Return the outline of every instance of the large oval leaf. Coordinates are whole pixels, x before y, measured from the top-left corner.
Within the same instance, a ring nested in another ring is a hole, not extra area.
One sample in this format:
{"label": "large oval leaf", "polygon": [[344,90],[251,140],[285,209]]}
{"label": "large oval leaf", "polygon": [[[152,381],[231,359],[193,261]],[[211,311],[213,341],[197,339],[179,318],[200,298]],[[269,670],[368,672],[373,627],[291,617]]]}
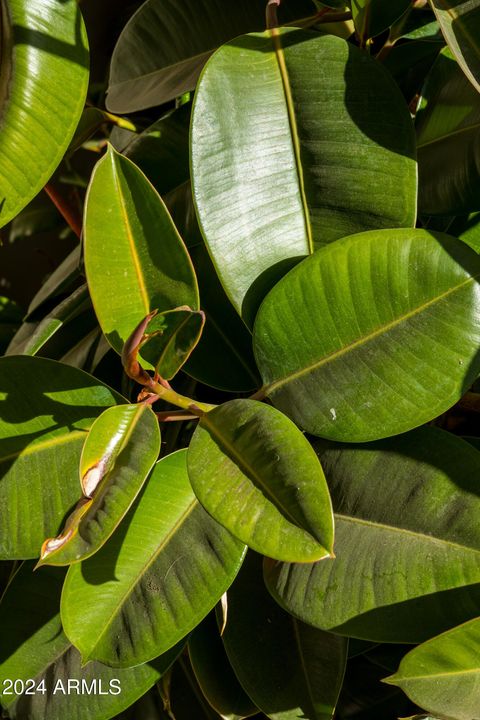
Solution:
{"label": "large oval leaf", "polygon": [[418,230],[399,229],[362,233],[332,244],[301,263],[271,291],[259,311],[254,332],[254,348],[268,398],[306,431],[328,438],[353,442],[372,440],[406,431],[436,417],[456,402],[475,379],[480,369],[480,295],[479,290],[480,258],[461,242],[445,235]]}
{"label": "large oval leaf", "polygon": [[[124,522],[104,547],[91,558],[69,569],[62,596],[62,621],[67,636],[81,652],[83,660],[97,659],[110,665],[124,667],[147,661],[168,650],[194,628],[212,608],[232,582],[242,562],[245,547],[212,519],[198,503],[189,484],[186,466],[186,451],[179,451],[160,461]],[[103,601],[98,602],[99,592]]]}
{"label": "large oval leaf", "polygon": [[[169,667],[181,650],[178,646],[165,655],[139,667],[114,670],[96,661],[82,667],[80,655],[63,633],[59,611],[60,595],[65,573],[59,569],[45,568],[33,575],[31,563],[25,563],[16,574],[1,602],[0,629],[2,640],[2,657],[0,667],[0,700],[12,720],[74,720],[96,719],[107,720],[128,707],[151,687]],[[5,691],[9,689],[8,679],[18,680],[9,695]],[[22,684],[29,692],[21,694]]]}
{"label": "large oval leaf", "polygon": [[332,554],[333,538],[333,521],[331,504],[322,468],[309,442],[290,420],[272,407],[250,400],[239,399],[228,402],[204,415],[196,429],[188,450],[188,470],[193,489],[202,504],[211,515],[243,542],[264,555],[281,560],[302,561],[318,560]]}
{"label": "large oval leaf", "polygon": [[480,0],[430,0],[433,9],[438,20],[446,41],[461,66],[463,71],[476,88],[480,92]]}
{"label": "large oval leaf", "polygon": [[188,646],[190,661],[198,683],[204,695],[210,704],[221,716],[225,720],[237,720],[258,714],[258,710],[241,686],[227,658],[215,617],[215,613],[211,612],[190,636]]}
{"label": "large oval leaf", "polygon": [[397,672],[385,681],[402,688],[417,705],[439,715],[460,720],[470,720],[479,716],[480,698],[480,659],[478,650],[480,643],[480,619],[476,618],[426,642],[413,650],[404,657]]}
{"label": "large oval leaf", "polygon": [[478,479],[480,468],[480,453],[464,441],[437,428],[425,427],[406,435],[359,447],[333,446],[320,453],[331,490],[336,522],[335,561],[326,560],[314,565],[268,565],[267,574],[269,588],[284,607],[304,621],[326,630],[375,641],[417,643],[478,614],[480,595],[480,541]]}
{"label": "large oval leaf", "polygon": [[140,170],[128,159],[121,156],[110,146],[106,156],[99,161],[93,173],[86,199],[85,218],[85,266],[88,284],[96,314],[103,331],[111,345],[117,352],[121,352],[123,344],[142,319],[153,310],[167,311],[186,304],[193,310],[198,309],[199,301],[195,274],[186,249],[159,195]]}
{"label": "large oval leaf", "polygon": [[342,683],[346,664],[348,641],[344,638],[327,633],[300,622],[280,608],[270,596],[263,583],[260,558],[249,553],[238,577],[228,593],[228,617],[223,638],[228,657],[240,681],[250,697],[271,720],[332,720]]}
{"label": "large oval leaf", "polygon": [[0,8],[0,113],[2,120],[0,128],[0,226],[5,225],[27,205],[47,182],[60,162],[74,133],[84,105],[88,82],[88,49],[86,35],[80,10],[75,0],[2,0]]}
{"label": "large oval leaf", "polygon": [[416,218],[416,171],[413,129],[407,107],[397,87],[385,69],[352,45],[337,37],[290,29],[240,37],[221,48],[206,65],[195,97],[192,124],[192,179],[200,224],[224,287],[237,310],[250,322],[262,297],[293,261],[312,252],[316,248],[351,233],[374,228],[412,226]]}
{"label": "large oval leaf", "polygon": [[66,514],[71,511],[81,492],[78,476],[80,453],[88,431],[97,416],[108,407],[125,400],[98,380],[81,371],[51,360],[22,356],[0,358],[0,558],[37,558],[44,539],[59,532]]}
{"label": "large oval leaf", "polygon": [[93,424],[85,441],[80,461],[80,480],[84,496],[67,522],[60,536],[46,540],[43,545],[39,564],[66,565],[90,556],[105,543],[129,509],[158,457],[160,450],[160,434],[157,419],[149,406],[144,404],[121,405],[107,409]]}
{"label": "large oval leaf", "polygon": [[422,213],[437,215],[463,214],[480,209],[480,144],[479,139],[480,117],[480,95],[467,79],[447,48],[444,48],[435,62],[423,88],[416,119],[419,169],[419,208]]}
{"label": "large oval leaf", "polygon": [[[221,0],[184,0],[180,6],[175,0],[147,0],[132,17],[119,38],[112,57],[107,100],[108,107],[112,112],[127,113],[164,103],[194,88],[201,70],[210,55],[218,46],[236,36],[249,31],[262,30],[265,26],[265,2],[261,0],[238,0],[233,4],[226,4]],[[314,3],[310,0],[283,0],[279,15],[281,22],[291,23],[295,20],[315,13]]]}

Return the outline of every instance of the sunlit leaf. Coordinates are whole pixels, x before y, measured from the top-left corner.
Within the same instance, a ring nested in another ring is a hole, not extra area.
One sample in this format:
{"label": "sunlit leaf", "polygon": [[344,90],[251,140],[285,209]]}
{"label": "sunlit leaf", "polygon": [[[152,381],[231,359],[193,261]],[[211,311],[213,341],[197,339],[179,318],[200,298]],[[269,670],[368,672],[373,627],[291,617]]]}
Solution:
{"label": "sunlit leaf", "polygon": [[320,455],[331,491],[336,523],[335,559],[313,564],[275,564],[267,561],[266,574],[269,589],[284,607],[305,622],[333,632],[380,642],[417,643],[477,615],[480,598],[480,543],[478,477],[480,466],[480,453],[464,441],[437,428],[425,427],[399,437],[359,446],[336,445],[320,447]]}
{"label": "sunlit leaf", "polygon": [[[198,503],[189,484],[186,468],[186,451],[180,451],[164,458],[156,466],[141,494],[118,530],[103,547],[89,559],[70,567],[62,595],[62,622],[67,636],[81,652],[83,660],[97,659],[115,667],[125,667],[147,661],[165,652],[183,638],[206,616],[232,582],[242,562],[245,547],[209,516]],[[103,602],[96,602],[100,592]]]}
{"label": "sunlit leaf", "polygon": [[333,522],[331,504],[322,469],[309,442],[288,418],[273,408],[251,400],[233,400],[209,412],[202,417],[192,439],[188,452],[188,470],[193,489],[202,504],[210,514],[237,537],[254,549],[270,557],[281,560],[308,561],[318,560],[331,554],[333,543]]}

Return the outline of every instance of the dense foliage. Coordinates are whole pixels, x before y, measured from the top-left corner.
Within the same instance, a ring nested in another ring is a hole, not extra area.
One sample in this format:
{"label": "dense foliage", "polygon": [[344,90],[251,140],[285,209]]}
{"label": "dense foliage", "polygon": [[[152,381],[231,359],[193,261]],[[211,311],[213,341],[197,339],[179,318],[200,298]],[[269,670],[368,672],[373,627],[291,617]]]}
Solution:
{"label": "dense foliage", "polygon": [[148,0],[130,7],[109,62],[108,81],[89,76],[87,3],[74,0],[0,0],[0,223],[5,244],[32,243],[45,232],[59,258],[47,276],[23,277],[23,307],[5,289],[0,308],[0,698],[5,717],[14,720],[165,720],[267,718],[275,720],[392,720],[401,717],[436,720],[480,720],[480,435],[478,431],[480,354],[480,0]]}

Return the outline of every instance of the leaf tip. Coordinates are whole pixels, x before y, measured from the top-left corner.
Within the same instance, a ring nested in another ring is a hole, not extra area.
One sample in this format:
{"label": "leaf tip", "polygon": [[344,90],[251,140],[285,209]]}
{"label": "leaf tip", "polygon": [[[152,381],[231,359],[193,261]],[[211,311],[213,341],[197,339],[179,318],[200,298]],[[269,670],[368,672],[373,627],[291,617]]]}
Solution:
{"label": "leaf tip", "polygon": [[397,675],[395,672],[394,674],[385,678],[381,679],[381,683],[397,686],[401,683],[397,680]]}

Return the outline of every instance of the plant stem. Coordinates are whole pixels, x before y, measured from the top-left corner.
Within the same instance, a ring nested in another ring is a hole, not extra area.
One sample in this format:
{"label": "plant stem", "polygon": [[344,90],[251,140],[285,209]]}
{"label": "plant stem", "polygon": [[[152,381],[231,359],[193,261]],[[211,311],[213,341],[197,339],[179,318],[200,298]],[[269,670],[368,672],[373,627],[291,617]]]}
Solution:
{"label": "plant stem", "polygon": [[156,412],[155,414],[159,422],[166,422],[198,420],[198,415],[196,415],[179,410],[180,411],[172,411]]}
{"label": "plant stem", "polygon": [[157,394],[159,399],[172,404],[187,411],[196,416],[201,416],[216,407],[216,405],[206,404],[181,395],[175,392],[173,389],[165,387],[151,378],[148,384],[148,388],[152,391]]}
{"label": "plant stem", "polygon": [[279,24],[277,10],[280,4],[281,0],[268,0],[266,11],[266,25],[267,29],[271,29],[278,28]]}

